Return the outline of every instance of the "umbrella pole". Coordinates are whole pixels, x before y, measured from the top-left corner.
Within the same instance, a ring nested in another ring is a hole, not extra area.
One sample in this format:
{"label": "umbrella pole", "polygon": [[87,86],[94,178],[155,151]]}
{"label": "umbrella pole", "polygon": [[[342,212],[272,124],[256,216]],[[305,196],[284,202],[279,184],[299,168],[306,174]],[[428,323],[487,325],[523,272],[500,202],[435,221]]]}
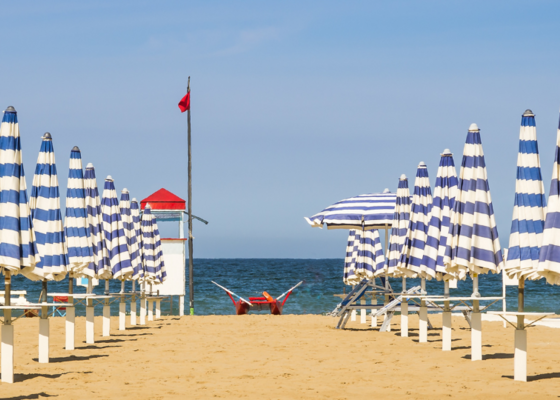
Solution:
{"label": "umbrella pole", "polygon": [[[444,309],[442,315],[442,351],[451,351],[451,328],[452,324],[450,304],[449,301],[444,301]],[[447,298],[449,297],[449,281],[445,279],[444,284],[444,297]]]}
{"label": "umbrella pole", "polygon": [[[423,297],[420,299],[419,322],[419,343],[427,343],[427,311],[426,302]],[[422,276],[421,281],[421,294],[424,295],[426,294],[426,278]]]}
{"label": "umbrella pole", "polygon": [[50,332],[48,314],[47,298],[48,284],[46,279],[43,279],[42,284],[42,289],[40,297],[41,309],[41,314],[39,322],[39,355],[38,359],[39,363],[49,363],[49,334]]}
{"label": "umbrella pole", "polygon": [[[481,315],[479,307],[479,300],[473,300],[473,307],[471,315],[471,361],[477,361],[482,360],[482,348],[481,321]],[[478,288],[478,276],[477,272],[472,274],[473,284],[473,292],[472,297],[476,298],[481,297]]]}
{"label": "umbrella pole", "polygon": [[[154,319],[153,313],[154,301],[149,299],[148,300],[148,321],[153,321]],[[152,295],[152,283],[150,283],[149,291],[150,295],[151,297]]]}
{"label": "umbrella pole", "polygon": [[[75,307],[67,307],[66,310],[66,347],[65,345],[66,350],[74,350],[75,344]],[[69,275],[68,304],[74,304],[73,299],[73,292],[74,282],[73,273],[69,271]]]}
{"label": "umbrella pole", "polygon": [[121,278],[121,289],[120,293],[119,312],[119,330],[124,331],[122,330],[126,330],[126,311],[125,290],[125,280]]}
{"label": "umbrella pole", "polygon": [[[403,295],[401,302],[401,337],[408,337],[408,301],[407,297]],[[402,288],[401,292],[404,293],[406,292],[406,278],[404,275],[402,278]]]}
{"label": "umbrella pole", "polygon": [[133,326],[137,325],[136,321],[137,311],[136,296],[135,289],[136,291],[135,285],[136,281],[132,280],[132,292],[130,310],[131,310],[130,319],[130,324]]}
{"label": "umbrella pole", "polygon": [[[527,331],[525,330],[524,319],[524,315],[517,315],[517,323],[514,340],[514,379],[518,381],[527,381]],[[518,285],[518,313],[524,313],[524,297],[525,282],[524,278],[520,278]]]}
{"label": "umbrella pole", "polygon": [[[4,318],[1,333],[1,378],[2,382],[9,383],[14,383],[14,328],[12,324],[11,311],[10,309],[4,309]],[[4,303],[5,306],[11,306],[11,274],[8,270],[4,269],[5,280]]]}
{"label": "umbrella pole", "polygon": [[[94,336],[94,311],[93,300],[89,298],[86,298],[86,343],[91,344],[95,343]],[[88,277],[87,295],[92,293],[93,285],[92,278]]]}
{"label": "umbrella pole", "polygon": [[[388,250],[389,232],[389,227],[387,223],[385,226],[385,253],[386,255]],[[385,273],[385,291],[389,291],[390,287],[388,279],[388,273]],[[385,294],[385,298],[384,305],[385,305],[389,304],[390,300],[390,296],[387,294]],[[389,323],[387,327],[387,332],[391,332],[390,320]],[[387,319],[387,314],[385,314],[384,319]]]}
{"label": "umbrella pole", "polygon": [[[107,297],[104,301],[103,310],[103,319],[102,336],[106,337],[110,336],[110,305],[109,300]],[[105,296],[109,295],[109,281],[107,278],[105,281]]]}

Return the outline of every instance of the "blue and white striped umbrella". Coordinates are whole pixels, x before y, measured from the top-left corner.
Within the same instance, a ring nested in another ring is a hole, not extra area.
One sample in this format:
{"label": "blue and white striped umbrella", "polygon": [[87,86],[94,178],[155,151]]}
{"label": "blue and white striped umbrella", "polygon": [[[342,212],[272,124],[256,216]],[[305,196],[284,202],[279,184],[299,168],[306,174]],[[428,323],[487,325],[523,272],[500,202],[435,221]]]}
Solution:
{"label": "blue and white striped umbrella", "polygon": [[385,263],[385,258],[378,230],[372,230],[362,231],[356,268],[358,276],[362,276],[364,278],[369,280],[374,278],[375,274],[379,271],[382,270]]}
{"label": "blue and white striped umbrella", "polygon": [[85,200],[85,193],[83,172],[81,154],[80,149],[76,146],[71,150],[66,201],[66,215],[64,223],[64,231],[66,238],[66,245],[68,256],[69,268],[75,278],[76,277],[89,274],[81,272],[93,261],[93,256],[92,241],[87,220],[87,212]]}
{"label": "blue and white striped umbrella", "polygon": [[405,240],[396,270],[397,275],[408,277],[418,277],[430,279],[435,276],[435,271],[430,269],[422,269],[421,265],[427,238],[430,211],[432,206],[432,198],[430,185],[427,168],[425,163],[421,162],[418,167],[415,182],[410,218]]}
{"label": "blue and white striped umbrella", "polygon": [[142,236],[141,225],[140,208],[136,198],[133,198],[131,202],[131,213],[133,221],[134,228],[136,236],[136,240],[138,244],[138,252],[140,259],[140,275],[138,279],[141,281],[144,275],[142,261]]}
{"label": "blue and white striped umbrella", "polygon": [[349,234],[344,267],[343,276],[343,283],[346,285],[355,285],[361,281],[356,274],[356,266],[361,235],[363,231],[349,230]]}
{"label": "blue and white striped umbrella", "polygon": [[96,179],[95,170],[93,164],[89,163],[86,168],[84,180],[85,194],[85,204],[87,212],[87,220],[88,228],[91,239],[93,254],[93,260],[83,272],[85,274],[90,277],[95,277],[101,279],[111,279],[111,270],[108,257],[107,249],[105,243],[103,228],[103,220],[101,210],[101,203]]}
{"label": "blue and white striped umbrella", "polygon": [[128,249],[130,260],[133,270],[131,277],[132,280],[138,280],[140,277],[142,268],[137,237],[132,215],[131,210],[129,193],[126,188],[121,191],[121,197],[119,205],[123,224],[124,233],[127,239]]}
{"label": "blue and white striped umbrella", "polygon": [[22,159],[22,155],[17,113],[13,107],[9,106],[4,112],[0,128],[0,177],[0,268],[13,274],[25,273],[25,275],[30,274],[35,277],[34,271],[36,263],[40,261],[36,245],[31,214],[28,201],[26,184]]}
{"label": "blue and white striped umbrella", "polygon": [[537,272],[539,260],[539,255],[543,234],[545,215],[546,201],[541,172],[536,132],[535,117],[531,110],[526,110],[522,117],[517,165],[516,189],[511,231],[509,241],[509,246],[505,269],[506,274],[511,278],[522,279],[540,279],[541,277]]}
{"label": "blue and white striped umbrella", "polygon": [[[46,132],[43,137],[35,172],[30,200],[30,206],[38,252],[41,258],[35,269],[35,279],[56,280],[63,280],[69,266],[66,248],[64,230],[60,205],[59,187],[56,168],[54,150],[51,133]],[[29,276],[31,280],[34,276]]]}
{"label": "blue and white striped umbrella", "polygon": [[555,159],[554,163],[545,221],[543,234],[542,245],[539,257],[538,274],[546,279],[549,284],[560,284],[560,122],[559,122],[557,134],[557,140],[555,152]]}
{"label": "blue and white striped umbrella", "polygon": [[146,204],[141,222],[141,226],[143,239],[142,244],[143,246],[142,255],[145,277],[145,281],[150,284],[157,284],[162,283],[166,280],[167,276],[164,263],[159,232],[155,216],[151,212],[151,208],[149,204]]}
{"label": "blue and white striped umbrella", "polygon": [[129,279],[132,275],[133,271],[128,250],[127,239],[124,232],[123,222],[121,216],[118,201],[114,184],[112,177],[108,176],[105,181],[104,190],[101,203],[101,208],[103,220],[103,229],[105,240],[105,244],[108,254],[112,277],[114,279],[122,280]]}
{"label": "blue and white striped umbrella", "polygon": [[379,271],[377,275],[386,274],[390,276],[395,274],[405,240],[410,219],[411,202],[411,198],[406,175],[402,174],[400,178],[397,191],[396,205],[392,223],[391,235],[389,243],[388,257],[384,267]]}
{"label": "blue and white striped umbrella", "polygon": [[435,270],[437,280],[446,280],[454,277],[447,273],[443,260],[450,228],[450,220],[456,197],[458,181],[452,153],[446,148],[441,156],[436,179],[434,193],[427,239],[422,262],[422,268],[428,270]]}
{"label": "blue and white striped umbrella", "polygon": [[325,223],[328,229],[383,229],[391,226],[395,207],[396,195],[385,188],[384,193],[367,194],[354,197],[340,201],[309,218],[305,218],[308,223],[313,227],[322,227]]}
{"label": "blue and white striped umbrella", "polygon": [[464,150],[456,198],[450,221],[451,225],[444,260],[448,272],[453,274],[460,279],[464,279],[467,272],[478,274],[492,272],[497,273],[502,269],[503,261],[491,198],[490,191],[479,129],[475,123],[470,125]]}

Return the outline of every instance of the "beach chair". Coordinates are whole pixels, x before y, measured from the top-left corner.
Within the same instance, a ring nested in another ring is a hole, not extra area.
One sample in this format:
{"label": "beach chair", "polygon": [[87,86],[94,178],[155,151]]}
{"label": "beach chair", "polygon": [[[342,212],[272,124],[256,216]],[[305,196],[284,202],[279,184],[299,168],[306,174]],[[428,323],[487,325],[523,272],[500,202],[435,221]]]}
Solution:
{"label": "beach chair", "polygon": [[[59,307],[53,306],[52,316],[57,316],[57,314],[62,317],[66,315],[66,307]],[[58,303],[67,303],[68,301],[68,296],[54,296],[53,298],[53,302]]]}

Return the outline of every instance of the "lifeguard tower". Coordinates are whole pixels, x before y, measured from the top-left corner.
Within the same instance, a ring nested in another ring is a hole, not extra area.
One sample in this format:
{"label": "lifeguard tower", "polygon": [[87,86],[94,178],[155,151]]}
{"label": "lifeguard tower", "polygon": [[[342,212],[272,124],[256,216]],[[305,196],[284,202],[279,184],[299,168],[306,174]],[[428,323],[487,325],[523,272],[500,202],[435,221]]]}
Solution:
{"label": "lifeguard tower", "polygon": [[[152,214],[156,217],[158,224],[161,222],[178,222],[178,238],[161,238],[162,249],[167,276],[166,281],[156,287],[160,295],[167,296],[172,296],[172,305],[173,303],[173,296],[179,296],[179,315],[184,316],[184,304],[186,285],[186,270],[185,265],[186,259],[185,242],[188,238],[184,238],[184,216],[188,214],[186,210],[186,201],[163,188],[140,201],[141,210],[145,209],[146,204],[150,204]],[[206,224],[208,222],[193,215],[193,219],[197,219]]]}

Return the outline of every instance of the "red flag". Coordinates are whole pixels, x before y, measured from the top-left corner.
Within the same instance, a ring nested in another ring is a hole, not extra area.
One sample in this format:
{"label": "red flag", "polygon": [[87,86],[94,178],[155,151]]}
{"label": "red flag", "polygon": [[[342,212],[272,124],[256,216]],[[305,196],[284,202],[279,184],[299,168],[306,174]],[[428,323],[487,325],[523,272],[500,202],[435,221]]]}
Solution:
{"label": "red flag", "polygon": [[184,112],[190,109],[190,90],[181,100],[178,104],[179,109],[180,107],[181,112]]}

